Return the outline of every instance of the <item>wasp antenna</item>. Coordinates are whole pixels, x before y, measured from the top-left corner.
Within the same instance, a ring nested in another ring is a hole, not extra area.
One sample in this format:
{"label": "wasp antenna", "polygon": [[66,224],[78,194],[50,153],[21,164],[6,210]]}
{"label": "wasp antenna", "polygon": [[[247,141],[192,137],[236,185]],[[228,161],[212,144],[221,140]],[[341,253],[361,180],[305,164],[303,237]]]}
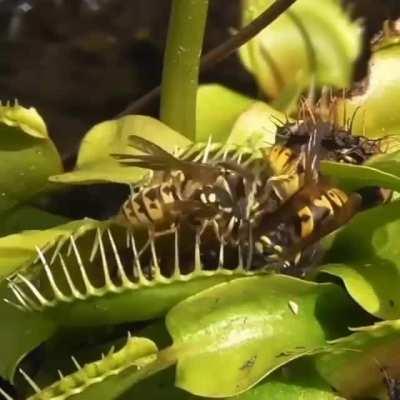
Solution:
{"label": "wasp antenna", "polygon": [[26,381],[37,394],[41,392],[41,390],[39,387],[34,381],[24,370],[20,368],[19,371],[20,373]]}
{"label": "wasp antenna", "polygon": [[[283,121],[275,115],[271,115],[270,118],[271,121],[275,126],[280,127],[284,126],[285,124],[285,122]],[[288,120],[288,119],[287,115],[285,113],[286,119],[286,123],[290,122]]]}

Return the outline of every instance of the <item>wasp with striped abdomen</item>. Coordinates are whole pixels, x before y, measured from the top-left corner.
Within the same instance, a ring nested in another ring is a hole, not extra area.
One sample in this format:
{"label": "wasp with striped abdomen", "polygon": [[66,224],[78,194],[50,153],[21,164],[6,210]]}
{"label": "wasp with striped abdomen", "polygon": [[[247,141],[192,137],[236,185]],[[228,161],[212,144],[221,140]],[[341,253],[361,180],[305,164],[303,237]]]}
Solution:
{"label": "wasp with striped abdomen", "polygon": [[207,154],[207,148],[201,161],[193,161],[176,157],[144,139],[137,136],[130,136],[131,145],[146,154],[138,155],[116,154],[112,155],[125,165],[141,167],[155,171],[152,181],[147,185],[141,187],[131,195],[121,208],[119,219],[134,227],[144,226],[159,233],[173,229],[183,220],[202,230],[208,225],[212,225],[216,232],[219,240],[228,240],[236,225],[249,214],[248,201],[253,197],[255,174],[249,169],[227,159],[216,162],[208,163]]}
{"label": "wasp with striped abdomen", "polygon": [[299,263],[305,250],[313,246],[319,239],[347,222],[361,207],[360,194],[354,193],[349,195],[320,175],[319,164],[324,136],[319,127],[314,126],[308,134],[308,139],[291,147],[278,144],[262,150],[263,157],[251,161],[248,154],[242,160],[230,147],[230,154],[209,143],[205,148],[192,152],[187,150],[176,157],[144,139],[136,136],[130,136],[132,146],[146,154],[139,155],[114,154],[122,164],[145,168],[155,171],[151,182],[139,188],[122,206],[120,215],[124,221],[132,226],[144,226],[161,234],[172,228],[177,229],[182,221],[193,225],[200,234],[212,230],[215,239],[219,242],[242,247],[247,254],[247,265],[251,268],[253,255],[262,257],[266,262],[281,265],[294,265]]}
{"label": "wasp with striped abdomen", "polygon": [[357,193],[349,194],[332,184],[326,177],[322,177],[319,170],[319,165],[321,154],[322,136],[318,127],[314,127],[309,133],[307,142],[303,143],[296,149],[288,148],[286,153],[290,160],[296,160],[295,155],[297,154],[297,183],[298,188],[278,210],[271,214],[265,213],[258,223],[253,236],[255,240],[255,249],[257,253],[262,255],[267,262],[281,261],[287,266],[298,265],[302,260],[304,252],[309,249],[323,237],[349,221],[353,215],[362,209],[362,197]]}

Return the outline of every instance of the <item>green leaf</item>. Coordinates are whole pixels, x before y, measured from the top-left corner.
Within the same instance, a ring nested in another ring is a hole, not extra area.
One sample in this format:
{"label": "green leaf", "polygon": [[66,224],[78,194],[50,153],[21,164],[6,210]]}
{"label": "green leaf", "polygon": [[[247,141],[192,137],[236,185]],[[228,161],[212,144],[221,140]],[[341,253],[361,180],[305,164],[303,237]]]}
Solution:
{"label": "green leaf", "polygon": [[356,165],[327,161],[321,162],[321,169],[324,174],[329,175],[343,187],[350,191],[352,191],[369,186],[376,186],[394,190],[400,192],[400,151],[392,154],[386,154],[378,157],[374,157],[371,161],[363,165]]}
{"label": "green leaf", "polygon": [[[345,335],[347,325],[352,317],[351,306],[345,294],[339,287],[329,284],[316,284],[286,276],[270,275],[239,279],[210,288],[181,302],[168,313],[166,321],[168,330],[173,338],[178,360],[176,383],[177,386],[197,395],[214,397],[231,396],[245,391],[277,368],[301,356],[312,352],[324,345],[326,340]],[[344,316],[339,321],[337,315]]]}
{"label": "green leaf", "polygon": [[27,109],[15,104],[15,106],[0,106],[0,166],[1,170],[0,179],[0,214],[26,201],[48,188],[48,176],[62,172],[62,167],[60,157],[54,145],[48,137],[47,129],[42,119],[33,108]]}
{"label": "green leaf", "polygon": [[157,120],[146,116],[136,115],[131,116],[127,116],[114,120],[106,121],[96,125],[86,134],[80,147],[76,166],[74,171],[60,175],[52,176],[50,181],[63,183],[82,184],[88,184],[96,182],[113,182],[130,184],[140,180],[145,176],[146,170],[141,168],[124,166],[111,156],[112,153],[129,153],[134,154],[135,152],[128,142],[128,135],[134,135],[141,136],[159,145],[169,152],[173,151],[176,146],[181,147],[189,144],[190,141]]}
{"label": "green leaf", "polygon": [[287,117],[282,114],[263,102],[255,102],[238,117],[234,125],[228,138],[228,142],[239,145],[244,144],[257,149],[262,146],[275,144],[275,136],[277,125],[280,121],[286,121]]}
{"label": "green leaf", "polygon": [[[283,95],[286,101],[277,101],[274,105],[291,103],[287,99],[289,93],[295,97],[299,90],[303,90],[315,82],[319,87],[326,85],[338,87],[347,87],[351,81],[353,73],[353,66],[361,50],[361,28],[357,22],[353,22],[343,9],[339,0],[325,0],[322,8],[319,0],[298,0],[285,14],[241,48],[240,55],[245,66],[255,77],[259,85],[267,95],[275,99]],[[242,5],[243,15],[243,24],[247,24],[274,2],[271,0],[245,0]]]}
{"label": "green leaf", "polygon": [[361,87],[354,91],[351,97],[347,99],[338,101],[338,109],[339,117],[345,113],[349,116],[355,115],[352,123],[354,132],[361,132],[370,137],[382,137],[388,135],[396,135],[400,134],[400,106],[398,100],[400,93],[400,32],[388,30],[382,37],[373,47],[373,53],[369,65],[369,73],[367,78],[363,83]]}
{"label": "green leaf", "polygon": [[241,395],[233,397],[232,400],[300,400],[345,400],[339,396],[320,376],[315,369],[315,367],[309,357],[306,357],[293,362],[272,374],[257,385]]}
{"label": "green leaf", "polygon": [[23,206],[10,210],[4,215],[0,229],[0,236],[4,236],[25,230],[42,230],[54,227],[68,222],[68,219],[62,216],[50,213],[34,207],[28,206]]}
{"label": "green leaf", "polygon": [[314,356],[315,364],[318,371],[326,381],[346,398],[371,398],[383,389],[384,375],[380,368],[385,368],[387,373],[394,378],[400,378],[400,360],[398,356],[400,349],[400,320],[377,323],[371,326],[355,329],[355,333],[345,338],[334,341],[327,348],[327,352]]}
{"label": "green leaf", "polygon": [[211,135],[213,141],[218,142],[225,142],[228,137],[235,122],[239,115],[247,109],[254,101],[254,100],[240,94],[220,85],[212,84],[208,85],[203,85],[199,87],[197,97],[197,118],[196,141],[201,142],[207,142]]}
{"label": "green leaf", "polygon": [[351,222],[335,235],[329,251],[324,259],[328,264],[322,267],[321,271],[341,278],[350,294],[365,310],[378,317],[386,319],[394,319],[400,317],[400,269],[398,261],[400,254],[400,249],[398,245],[398,240],[400,233],[400,202],[396,202],[372,209],[355,216]]}
{"label": "green leaf", "polygon": [[14,127],[23,132],[33,137],[41,139],[49,139],[47,128],[45,123],[41,116],[37,112],[35,108],[31,107],[28,109],[21,106],[16,103],[15,105],[11,106],[8,104],[4,106],[0,105],[0,119],[1,123],[6,125],[10,127]]}
{"label": "green leaf", "polygon": [[31,263],[37,256],[36,246],[41,248],[45,246],[49,246],[61,240],[69,238],[73,233],[82,234],[83,232],[107,225],[107,222],[102,222],[89,219],[74,221],[46,230],[39,230],[25,231],[20,233],[14,234],[0,238],[0,281],[14,273],[19,269]]}
{"label": "green leaf", "polygon": [[3,299],[10,296],[9,290],[4,283],[0,285],[0,318],[1,322],[0,337],[0,376],[7,380],[13,380],[17,366],[23,357],[51,336],[55,331],[55,324],[43,315],[39,314],[27,314],[6,303]]}

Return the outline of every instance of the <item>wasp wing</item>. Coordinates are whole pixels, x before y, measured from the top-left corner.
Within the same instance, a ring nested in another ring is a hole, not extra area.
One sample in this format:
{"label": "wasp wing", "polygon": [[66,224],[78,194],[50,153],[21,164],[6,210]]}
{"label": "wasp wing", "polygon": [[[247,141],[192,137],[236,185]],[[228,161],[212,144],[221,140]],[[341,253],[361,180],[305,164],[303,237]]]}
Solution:
{"label": "wasp wing", "polygon": [[214,165],[182,160],[175,157],[157,145],[141,137],[134,135],[129,136],[130,145],[146,154],[125,154],[115,153],[110,155],[122,164],[128,166],[133,166],[147,169],[167,171],[177,170],[181,170],[187,178],[198,180],[204,183],[212,183],[221,173],[221,167]]}

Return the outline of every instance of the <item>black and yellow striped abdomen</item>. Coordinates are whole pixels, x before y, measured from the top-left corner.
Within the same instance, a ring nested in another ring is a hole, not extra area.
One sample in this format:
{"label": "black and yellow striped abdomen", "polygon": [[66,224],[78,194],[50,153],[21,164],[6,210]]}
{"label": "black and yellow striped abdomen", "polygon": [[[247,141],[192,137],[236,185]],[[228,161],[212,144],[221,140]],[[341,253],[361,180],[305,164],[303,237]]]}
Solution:
{"label": "black and yellow striped abdomen", "polygon": [[256,247],[267,255],[272,255],[273,259],[282,258],[294,258],[297,263],[303,249],[317,242],[323,237],[349,221],[354,214],[361,209],[361,197],[355,193],[348,195],[343,191],[321,180],[318,184],[305,185],[274,214],[265,216],[258,226],[255,233]]}

